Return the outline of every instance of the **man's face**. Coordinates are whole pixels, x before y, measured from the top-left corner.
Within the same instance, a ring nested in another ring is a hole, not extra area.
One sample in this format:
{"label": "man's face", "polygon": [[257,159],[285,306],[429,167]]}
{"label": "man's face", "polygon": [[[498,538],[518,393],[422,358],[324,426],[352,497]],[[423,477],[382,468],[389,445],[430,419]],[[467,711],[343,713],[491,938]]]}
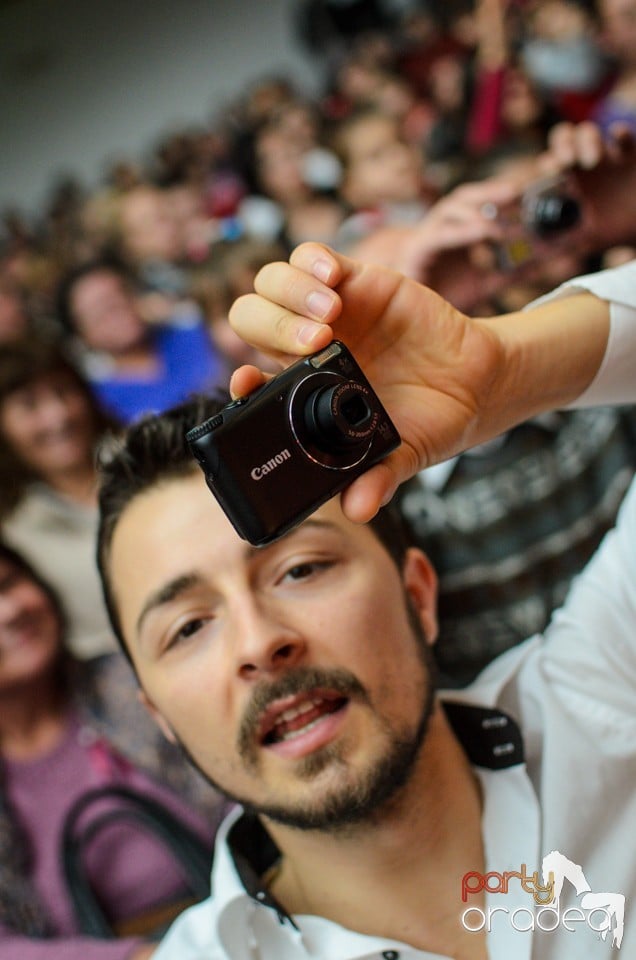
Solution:
{"label": "man's face", "polygon": [[405,594],[405,585],[427,638],[435,638],[435,577],[421,553],[409,552],[403,577],[370,528],[350,524],[334,500],[282,540],[261,549],[252,548],[238,537],[197,472],[188,478],[165,482],[135,498],[123,512],[113,538],[110,565],[112,585],[124,632],[144,692],[164,729],[179,740],[201,770],[228,794],[281,821],[306,826],[333,824],[352,804],[362,810],[379,781],[386,794],[386,776],[405,779],[407,773],[392,766],[396,752],[412,761],[419,747],[430,702],[430,683],[423,641],[416,639]]}

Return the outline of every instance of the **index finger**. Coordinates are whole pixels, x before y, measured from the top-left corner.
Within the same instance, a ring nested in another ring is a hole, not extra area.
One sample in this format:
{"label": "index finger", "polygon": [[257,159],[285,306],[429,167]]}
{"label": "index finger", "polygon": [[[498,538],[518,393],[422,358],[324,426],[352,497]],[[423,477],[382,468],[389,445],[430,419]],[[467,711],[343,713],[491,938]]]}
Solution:
{"label": "index finger", "polygon": [[[326,283],[309,270],[292,263],[269,263],[258,272],[254,284],[256,293],[243,296],[234,303],[229,314],[230,324],[239,336],[254,346],[278,357],[289,355],[303,355],[326,346],[332,338],[330,325],[340,313],[341,303],[338,294]],[[310,254],[305,260],[310,268],[315,264]],[[338,272],[333,269],[333,283],[338,280]]]}

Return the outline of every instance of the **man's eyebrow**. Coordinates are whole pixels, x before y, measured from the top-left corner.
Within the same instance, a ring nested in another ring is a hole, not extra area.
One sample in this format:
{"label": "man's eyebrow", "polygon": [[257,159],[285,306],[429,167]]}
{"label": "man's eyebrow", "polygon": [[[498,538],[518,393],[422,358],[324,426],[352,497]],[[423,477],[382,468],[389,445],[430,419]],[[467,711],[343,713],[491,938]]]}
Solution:
{"label": "man's eyebrow", "polygon": [[[285,540],[290,539],[296,534],[300,534],[304,529],[313,528],[324,529],[337,531],[341,529],[337,524],[330,520],[326,520],[314,518],[310,518],[305,520],[299,525],[291,530],[281,538],[281,542]],[[262,550],[264,548],[258,548]]]}
{"label": "man's eyebrow", "polygon": [[262,546],[246,546],[246,553],[247,557],[257,557],[272,553],[282,545],[297,538],[308,528],[313,529],[342,532],[341,528],[337,524],[330,520],[325,520],[317,518],[309,518],[290,530],[278,539]]}
{"label": "man's eyebrow", "polygon": [[163,585],[148,596],[136,621],[136,632],[138,636],[141,632],[145,618],[155,609],[171,602],[185,592],[202,583],[202,578],[197,572],[191,572],[177,577]]}

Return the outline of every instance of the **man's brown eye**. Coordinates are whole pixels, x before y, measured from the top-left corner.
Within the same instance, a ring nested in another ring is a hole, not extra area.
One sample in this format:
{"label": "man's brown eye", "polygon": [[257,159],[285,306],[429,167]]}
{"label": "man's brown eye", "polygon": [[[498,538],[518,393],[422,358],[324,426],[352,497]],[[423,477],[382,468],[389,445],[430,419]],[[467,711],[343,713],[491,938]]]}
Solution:
{"label": "man's brown eye", "polygon": [[189,621],[182,626],[174,636],[173,642],[177,642],[182,639],[186,639],[194,635],[206,622],[206,620],[202,618],[197,618]]}
{"label": "man's brown eye", "polygon": [[293,580],[301,580],[321,571],[326,569],[332,565],[330,561],[309,561],[296,564],[288,569],[285,575]]}
{"label": "man's brown eye", "polygon": [[288,575],[292,577],[292,579],[301,579],[311,574],[314,570],[316,565],[308,563],[304,563],[293,566],[288,572]]}

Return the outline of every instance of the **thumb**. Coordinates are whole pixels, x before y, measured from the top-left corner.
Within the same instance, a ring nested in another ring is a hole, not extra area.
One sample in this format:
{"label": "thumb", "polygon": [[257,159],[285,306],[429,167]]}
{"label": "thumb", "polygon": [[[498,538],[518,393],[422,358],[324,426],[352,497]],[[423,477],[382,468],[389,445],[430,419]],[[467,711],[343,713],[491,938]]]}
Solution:
{"label": "thumb", "polygon": [[341,493],[341,505],[343,512],[348,519],[355,523],[366,523],[374,517],[380,508],[390,500],[398,485],[394,471],[388,460],[373,467],[358,478]]}

